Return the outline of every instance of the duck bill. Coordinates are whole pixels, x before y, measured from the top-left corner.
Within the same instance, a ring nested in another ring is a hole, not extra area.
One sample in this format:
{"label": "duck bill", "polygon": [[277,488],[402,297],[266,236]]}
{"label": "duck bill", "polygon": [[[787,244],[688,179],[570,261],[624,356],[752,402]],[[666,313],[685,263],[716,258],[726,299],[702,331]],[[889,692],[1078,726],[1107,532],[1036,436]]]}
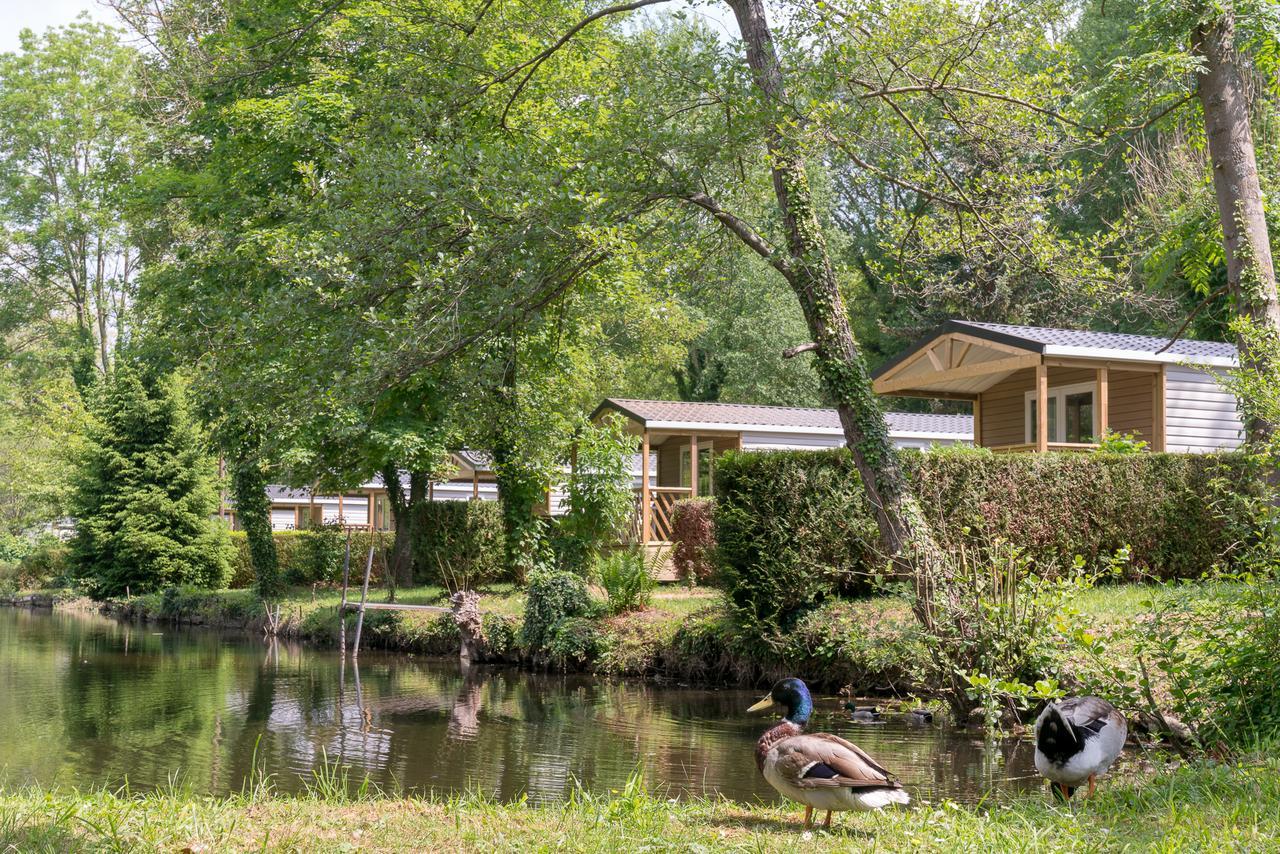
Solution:
{"label": "duck bill", "polygon": [[762,711],[771,707],[775,704],[772,696],[767,695],[748,709],[747,712],[755,712]]}

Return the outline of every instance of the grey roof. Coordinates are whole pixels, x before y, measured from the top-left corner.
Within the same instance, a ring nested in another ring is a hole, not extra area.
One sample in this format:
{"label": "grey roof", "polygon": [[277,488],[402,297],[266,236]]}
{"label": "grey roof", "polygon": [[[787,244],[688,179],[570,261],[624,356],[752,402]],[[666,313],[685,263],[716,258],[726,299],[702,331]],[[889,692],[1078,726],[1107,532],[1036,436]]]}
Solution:
{"label": "grey roof", "polygon": [[[1027,342],[1035,344],[1094,348],[1153,354],[1169,343],[1169,338],[1163,337],[1129,334],[965,321],[950,321],[948,325],[954,325],[957,331],[966,331],[996,340],[994,336],[1003,336],[1017,340],[1008,343]],[[1176,356],[1234,358],[1238,352],[1234,344],[1180,338],[1165,351]]]}
{"label": "grey roof", "polygon": [[886,412],[886,418],[891,435],[923,433],[951,434],[968,438],[973,437],[973,419],[971,415],[961,414],[912,413],[904,412]]}
{"label": "grey roof", "polygon": [[1159,351],[1175,360],[1184,359],[1194,362],[1198,359],[1216,358],[1235,359],[1238,353],[1234,344],[1181,338],[1164,350],[1170,339],[1163,337],[1119,333],[956,320],[947,321],[898,355],[875,370],[873,376],[878,378],[941,335],[958,332],[1044,354],[1047,347],[1073,347],[1115,351],[1135,360],[1152,359]]}
{"label": "grey roof", "polygon": [[[710,428],[718,426],[750,426],[829,430],[840,429],[839,417],[834,409],[805,408],[710,402],[690,402],[608,398],[597,408],[596,415],[606,408],[618,411],[643,424],[660,423],[700,424]],[[972,418],[968,415],[951,415],[893,412],[885,414],[891,433],[936,433],[972,437]]]}

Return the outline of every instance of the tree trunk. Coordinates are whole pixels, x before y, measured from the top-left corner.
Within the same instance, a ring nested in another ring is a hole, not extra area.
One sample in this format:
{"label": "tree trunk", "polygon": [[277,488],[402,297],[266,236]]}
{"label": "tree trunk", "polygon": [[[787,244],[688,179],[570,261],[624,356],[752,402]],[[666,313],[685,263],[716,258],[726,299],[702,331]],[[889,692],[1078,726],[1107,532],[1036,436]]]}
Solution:
{"label": "tree trunk", "polygon": [[232,492],[236,515],[244,532],[255,577],[255,586],[263,600],[276,599],[283,591],[283,582],[279,574],[278,560],[270,516],[270,503],[267,493],[267,476],[255,447],[242,447],[236,460],[232,464]]}
{"label": "tree trunk", "polygon": [[[1228,8],[1215,22],[1198,25],[1193,34],[1193,50],[1203,58],[1206,68],[1198,80],[1197,93],[1202,106],[1216,198],[1223,233],[1229,283],[1239,314],[1272,335],[1280,335],[1280,304],[1261,192],[1247,97],[1234,46],[1234,19]],[[1263,374],[1280,370],[1280,365],[1271,364],[1263,354],[1254,351],[1241,342],[1241,367]],[[1278,426],[1255,416],[1245,426],[1250,442],[1264,442]]]}
{"label": "tree trunk", "polygon": [[[801,305],[809,329],[817,346],[815,363],[824,390],[837,409],[847,445],[851,451],[878,526],[882,547],[898,572],[916,582],[918,615],[927,626],[931,618],[926,611],[935,579],[948,564],[907,485],[868,371],[851,329],[808,184],[805,163],[798,146],[783,133],[784,120],[770,121],[765,141],[773,164],[772,179],[791,261],[786,276]],[[727,0],[737,19],[755,82],[768,102],[776,106],[785,100],[784,82],[762,0]]]}
{"label": "tree trunk", "polygon": [[415,530],[414,518],[417,507],[426,500],[428,476],[422,472],[409,472],[409,496],[406,500],[397,464],[389,462],[380,473],[383,484],[387,491],[388,499],[395,528],[392,549],[392,558],[390,570],[399,586],[405,587],[412,586],[415,576],[413,545]]}

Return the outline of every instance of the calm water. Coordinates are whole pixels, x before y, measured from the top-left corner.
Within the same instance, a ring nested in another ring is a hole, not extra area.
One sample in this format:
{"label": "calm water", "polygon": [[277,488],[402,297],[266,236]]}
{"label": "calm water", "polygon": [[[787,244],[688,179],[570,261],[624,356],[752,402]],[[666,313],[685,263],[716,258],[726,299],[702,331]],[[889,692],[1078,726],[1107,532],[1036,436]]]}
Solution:
{"label": "calm water", "polygon": [[[721,795],[743,801],[776,800],[754,767],[753,743],[768,721],[744,712],[760,692],[678,689],[480,668],[464,676],[454,662],[364,653],[358,669],[331,652],[200,631],[120,624],[107,619],[0,608],[0,782],[91,786],[128,783],[136,789],[164,785],[174,776],[193,789],[217,794],[241,790],[257,756],[281,790],[298,791],[323,762],[349,764],[352,778],[367,778],[387,788],[439,792],[473,788],[507,799],[558,800],[578,782],[595,791],[617,788],[637,766],[644,766],[648,781],[672,794]],[[834,699],[819,700],[814,726],[852,739],[900,776],[917,798],[977,799],[992,788],[1034,788],[1030,744],[1010,742],[988,748],[970,736],[903,722],[869,725],[853,723]]]}

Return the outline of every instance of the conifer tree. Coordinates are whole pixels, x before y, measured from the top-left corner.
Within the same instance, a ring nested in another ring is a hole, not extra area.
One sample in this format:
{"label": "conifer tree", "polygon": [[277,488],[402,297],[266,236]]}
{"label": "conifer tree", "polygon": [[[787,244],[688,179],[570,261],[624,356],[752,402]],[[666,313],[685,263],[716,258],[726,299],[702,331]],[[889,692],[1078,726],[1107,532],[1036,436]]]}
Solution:
{"label": "conifer tree", "polygon": [[112,377],[99,383],[92,402],[93,418],[83,447],[78,455],[70,506],[77,523],[72,545],[73,570],[95,597],[147,592],[179,584],[218,587],[227,582],[230,566],[230,543],[224,527],[212,518],[217,506],[215,470],[188,411],[182,388],[175,380],[145,381],[134,369],[121,363]]}

